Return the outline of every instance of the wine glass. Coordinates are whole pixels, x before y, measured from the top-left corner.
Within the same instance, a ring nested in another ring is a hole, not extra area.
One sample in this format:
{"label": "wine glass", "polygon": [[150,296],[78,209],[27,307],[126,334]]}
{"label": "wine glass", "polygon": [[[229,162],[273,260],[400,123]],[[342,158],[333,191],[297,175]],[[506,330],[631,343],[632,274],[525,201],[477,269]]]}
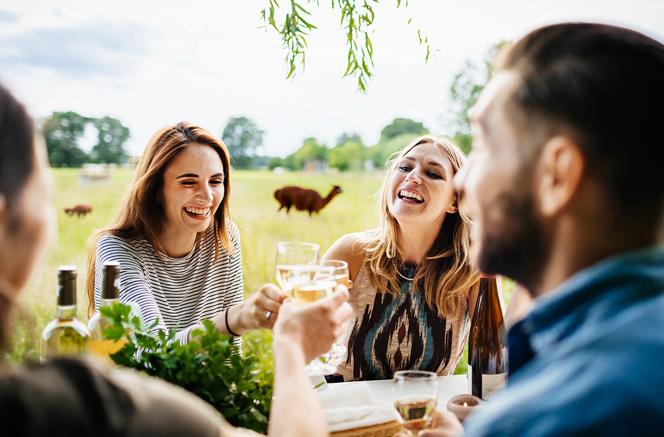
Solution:
{"label": "wine glass", "polygon": [[[348,262],[341,260],[330,259],[321,261],[321,266],[329,268],[334,279],[337,285],[343,285],[349,288],[351,284],[349,276]],[[339,337],[333,345],[327,357],[326,357],[331,364],[336,363],[344,357],[347,350],[346,346],[341,343]]]}
{"label": "wine glass", "polygon": [[[316,265],[307,265],[300,267],[299,271],[295,271],[290,282],[291,287],[291,296],[297,302],[304,305],[313,303],[332,294],[337,286],[337,282],[332,275],[332,268]],[[305,365],[305,372],[310,376],[321,376],[333,373],[337,368],[327,363],[329,352]]]}
{"label": "wine glass", "polygon": [[291,295],[294,284],[299,281],[301,276],[308,276],[312,278],[319,261],[319,245],[314,243],[294,242],[279,242],[277,245],[276,260],[276,279],[284,292]]}
{"label": "wine glass", "polygon": [[416,436],[422,431],[430,428],[433,414],[436,408],[438,393],[438,379],[436,373],[427,371],[410,370],[396,372],[393,379],[392,394],[395,409],[399,419],[408,435],[412,436]]}

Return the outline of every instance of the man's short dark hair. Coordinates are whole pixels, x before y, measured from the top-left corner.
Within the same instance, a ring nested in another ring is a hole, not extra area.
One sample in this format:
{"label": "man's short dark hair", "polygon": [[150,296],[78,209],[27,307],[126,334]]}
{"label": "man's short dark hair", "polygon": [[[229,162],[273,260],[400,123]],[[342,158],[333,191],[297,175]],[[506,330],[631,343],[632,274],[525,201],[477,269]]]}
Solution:
{"label": "man's short dark hair", "polygon": [[608,25],[584,23],[567,23],[538,28],[514,44],[498,60],[496,69],[516,71],[520,78],[510,103],[518,112],[515,123],[519,131],[528,131],[528,125],[523,123],[537,122],[554,127],[546,131],[550,134],[565,133],[572,136],[582,149],[585,156],[587,172],[607,188],[607,194],[617,208],[627,208],[625,214],[637,213],[640,219],[656,226],[660,219],[664,202],[664,44],[633,30]]}

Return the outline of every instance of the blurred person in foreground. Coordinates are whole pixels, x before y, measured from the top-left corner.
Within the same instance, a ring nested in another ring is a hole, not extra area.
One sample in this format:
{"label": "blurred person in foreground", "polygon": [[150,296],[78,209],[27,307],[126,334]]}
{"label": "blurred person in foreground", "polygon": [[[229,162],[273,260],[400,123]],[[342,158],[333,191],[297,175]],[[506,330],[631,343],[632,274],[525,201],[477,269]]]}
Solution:
{"label": "blurred person in foreground", "polygon": [[[541,27],[519,40],[498,58],[494,75],[471,114],[475,142],[467,164],[454,179],[461,205],[475,223],[471,236],[473,257],[481,271],[508,276],[527,288],[536,301],[528,315],[508,331],[510,373],[506,390],[497,394],[464,424],[467,436],[509,435],[528,436],[620,435],[664,435],[664,242],[663,229],[664,181],[661,171],[664,161],[662,130],[664,123],[664,45],[635,31],[607,25],[572,23]],[[465,431],[450,413],[439,413],[428,436],[460,435]]]}
{"label": "blurred person in foreground", "polygon": [[[14,368],[0,362],[0,434],[16,436],[66,435],[127,436],[237,436],[256,435],[250,431],[233,428],[208,404],[181,388],[129,370],[106,368],[88,360],[68,358]],[[4,88],[0,85],[0,334],[1,348],[6,349],[11,327],[10,315],[34,265],[44,250],[51,225],[51,185],[46,174],[45,151],[41,140],[35,141],[32,122],[22,105]],[[305,363],[329,349],[336,335],[340,334],[342,322],[351,315],[346,289],[342,289],[328,298],[304,307],[286,301],[281,307],[278,319],[274,327],[275,387],[269,430],[271,435],[293,435],[326,436],[324,415],[303,369]],[[298,405],[307,405],[307,414],[302,413]]]}

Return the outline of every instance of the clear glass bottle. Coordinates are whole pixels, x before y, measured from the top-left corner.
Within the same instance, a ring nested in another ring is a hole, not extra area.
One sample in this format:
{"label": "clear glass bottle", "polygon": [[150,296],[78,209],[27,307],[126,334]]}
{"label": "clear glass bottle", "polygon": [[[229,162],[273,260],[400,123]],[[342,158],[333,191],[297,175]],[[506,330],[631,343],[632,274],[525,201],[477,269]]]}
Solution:
{"label": "clear glass bottle", "polygon": [[485,400],[505,385],[507,373],[507,349],[505,343],[505,328],[500,298],[501,289],[500,278],[495,276],[481,274],[480,279],[479,291],[473,314],[469,339],[468,368],[468,377],[471,394]]}
{"label": "clear glass bottle", "polygon": [[[90,333],[89,347],[90,351],[100,356],[108,358],[123,347],[127,340],[109,340],[104,338],[103,334],[103,330],[107,328],[110,322],[97,311],[89,321],[88,326]],[[111,306],[115,303],[120,303],[119,292],[119,279],[121,270],[119,262],[108,261],[104,263],[102,267],[102,286],[100,307]]]}
{"label": "clear glass bottle", "polygon": [[77,270],[75,266],[60,266],[58,273],[57,300],[57,307],[55,317],[43,330],[41,341],[41,355],[42,359],[60,356],[81,354],[87,351],[88,346],[89,332],[85,324],[76,318],[77,308],[76,282]]}

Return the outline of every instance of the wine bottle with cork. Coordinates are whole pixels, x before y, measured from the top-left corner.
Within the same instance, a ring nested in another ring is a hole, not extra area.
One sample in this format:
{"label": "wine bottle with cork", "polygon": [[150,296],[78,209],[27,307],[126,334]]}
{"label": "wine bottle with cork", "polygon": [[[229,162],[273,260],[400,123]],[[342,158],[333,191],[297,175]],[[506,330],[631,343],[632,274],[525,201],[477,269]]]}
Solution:
{"label": "wine bottle with cork", "polygon": [[77,355],[87,351],[89,333],[85,324],[76,318],[77,308],[76,280],[77,272],[76,266],[61,266],[58,272],[57,305],[55,318],[46,326],[42,334],[41,343],[41,355],[42,359],[66,355]]}
{"label": "wine bottle with cork", "polygon": [[493,275],[480,275],[479,290],[474,310],[472,314],[471,327],[469,338],[468,367],[468,379],[471,394],[485,400],[489,398],[494,392],[505,386],[507,373],[507,349],[505,343],[505,327],[501,303],[499,295],[501,291],[500,278]]}

